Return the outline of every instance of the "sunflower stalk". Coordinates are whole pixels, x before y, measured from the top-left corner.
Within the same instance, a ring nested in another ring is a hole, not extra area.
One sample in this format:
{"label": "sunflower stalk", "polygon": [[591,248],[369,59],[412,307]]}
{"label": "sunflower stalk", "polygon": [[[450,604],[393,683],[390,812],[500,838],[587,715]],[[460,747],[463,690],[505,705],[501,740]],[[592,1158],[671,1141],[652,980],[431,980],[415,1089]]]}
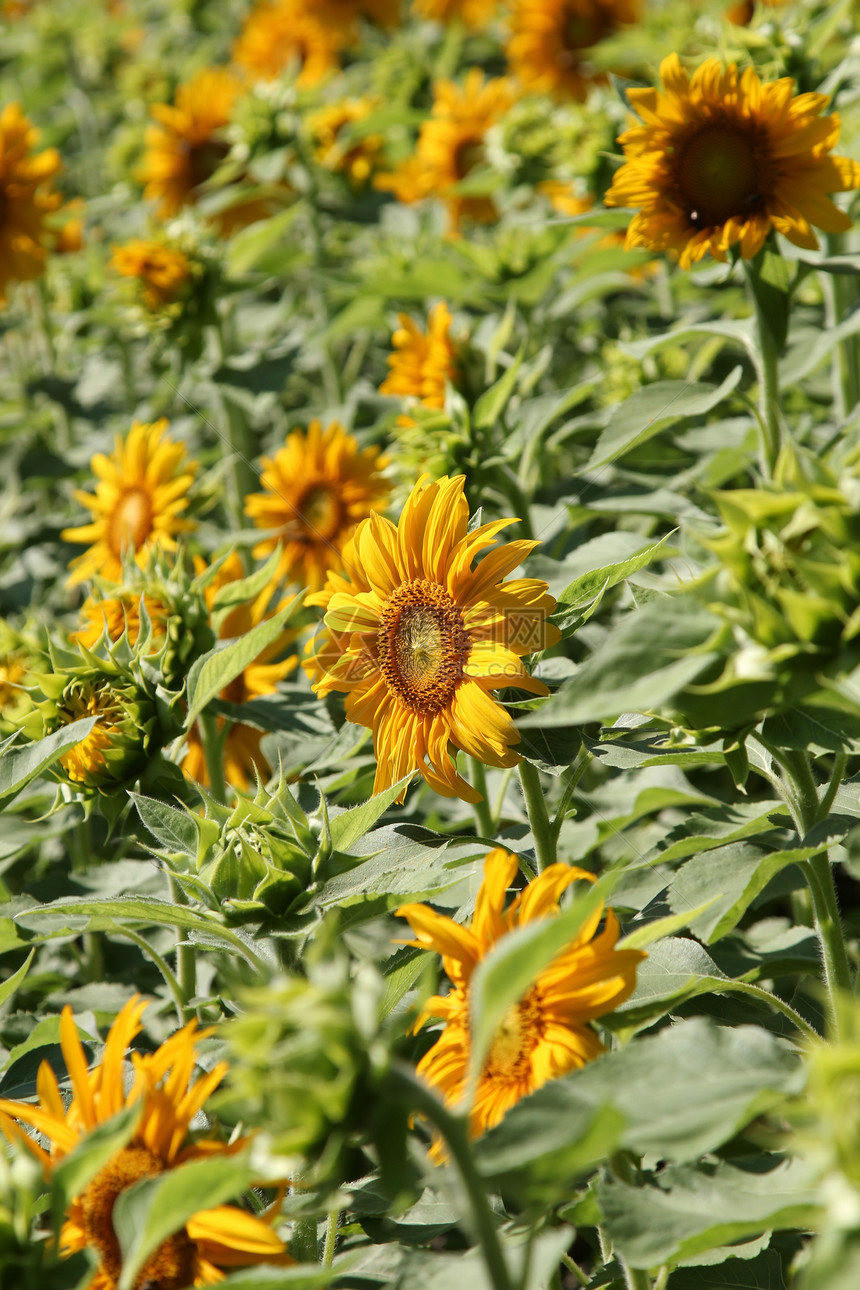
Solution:
{"label": "sunflower stalk", "polygon": [[[177,925],[176,962],[177,967],[176,978],[182,1002],[183,1014],[187,1020],[194,1010],[188,1006],[197,993],[196,954],[196,947],[186,940],[186,929]],[[186,905],[188,901],[181,886],[171,874],[169,878],[170,896],[173,903],[179,905]]]}
{"label": "sunflower stalk", "polygon": [[331,1267],[333,1263],[337,1240],[337,1234],[342,1212],[338,1210],[331,1210],[327,1217],[325,1237],[321,1262],[324,1267]]}
{"label": "sunflower stalk", "polygon": [[557,852],[556,848],[557,834],[550,820],[538,770],[529,762],[523,759],[518,766],[518,772],[535,845],[535,852],[539,872],[544,870],[556,861]]}
{"label": "sunflower stalk", "polygon": [[[856,335],[843,337],[837,346],[833,359],[834,389],[838,420],[846,420],[860,401],[860,344]],[[856,306],[860,290],[854,275],[835,273],[821,273],[821,277],[829,327],[834,328],[844,321]],[[828,257],[844,254],[844,234],[827,234],[825,239]]]}
{"label": "sunflower stalk", "polygon": [[219,803],[225,803],[227,794],[226,783],[223,760],[223,750],[227,727],[218,730],[216,719],[212,714],[203,712],[198,719],[206,769],[209,780],[211,794]]}
{"label": "sunflower stalk", "polygon": [[[251,463],[255,453],[245,412],[231,396],[226,383],[218,386],[222,410],[225,433],[224,440],[230,450],[230,487],[228,500],[234,523],[239,530],[244,526],[244,498],[253,490],[256,481]],[[226,370],[231,354],[231,345],[229,339],[229,320],[219,315],[216,324],[216,333],[221,366]]]}
{"label": "sunflower stalk", "polygon": [[783,293],[766,281],[762,271],[762,253],[753,260],[744,260],[743,265],[753,302],[757,344],[757,372],[759,384],[759,441],[761,465],[766,477],[771,478],[780,449],[782,436],[779,408],[780,395],[778,361],[784,343],[787,314],[783,315],[786,304]]}
{"label": "sunflower stalk", "polygon": [[478,802],[473,803],[473,811],[477,828],[479,835],[489,840],[493,839],[495,828],[492,812],[489,804],[486,771],[484,764],[477,759],[473,758],[472,786],[482,795]]}

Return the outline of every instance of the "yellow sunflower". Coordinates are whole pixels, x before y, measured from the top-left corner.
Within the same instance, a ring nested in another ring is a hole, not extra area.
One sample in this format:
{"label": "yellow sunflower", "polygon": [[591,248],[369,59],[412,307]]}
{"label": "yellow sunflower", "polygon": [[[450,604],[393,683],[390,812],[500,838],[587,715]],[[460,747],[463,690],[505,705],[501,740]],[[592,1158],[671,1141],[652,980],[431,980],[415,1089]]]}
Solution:
{"label": "yellow sunflower", "polygon": [[471,68],[462,87],[449,80],[436,81],[433,88],[434,100],[431,117],[422,124],[415,152],[394,173],[376,176],[376,188],[393,192],[399,201],[409,204],[433,196],[447,205],[452,232],[456,233],[464,217],[483,223],[491,223],[499,217],[495,204],[489,196],[471,196],[458,192],[458,186],[474,171],[486,162],[486,136],[489,129],[504,117],[514,101],[513,87],[506,78],[494,78],[486,81],[478,68]]}
{"label": "yellow sunflower", "polygon": [[324,24],[303,0],[262,0],[250,13],[233,48],[233,58],[237,65],[258,79],[274,80],[294,63],[298,70],[297,85],[303,88],[316,85],[339,66],[339,55],[348,38],[348,32],[330,23]]}
{"label": "yellow sunflower", "polygon": [[[237,99],[242,91],[242,83],[234,73],[225,68],[208,68],[200,71],[188,82],[177,88],[174,105],[155,103],[149,111],[157,123],[146,129],[146,151],[138,176],[145,185],[144,196],[157,202],[158,213],[163,218],[174,216],[184,206],[198,201],[200,186],[209,180],[225,159],[230,149],[222,133],[229,122]],[[222,213],[226,222],[218,231],[229,232],[232,220],[241,222],[233,207]]]}
{"label": "yellow sunflower", "polygon": [[304,0],[304,7],[324,25],[332,25],[335,29],[342,30],[357,22],[359,18],[364,18],[383,28],[392,28],[400,22],[400,0]]}
{"label": "yellow sunflower", "polygon": [[0,111],[0,304],[6,303],[8,285],[12,281],[28,281],[38,278],[44,270],[50,233],[47,217],[62,204],[61,195],[51,190],[51,181],[62,167],[57,149],[51,148],[35,155],[30,154],[40,135],[24,115],[18,103],[10,103]]}
{"label": "yellow sunflower", "polygon": [[[88,596],[80,608],[83,625],[79,630],[71,634],[70,639],[90,650],[94,649],[106,631],[110,640],[117,641],[127,630],[129,643],[134,646],[140,634],[140,592],[131,591],[104,598]],[[150,596],[145,596],[145,605],[151,624],[153,637],[159,639],[165,635],[170,611],[159,601]]]}
{"label": "yellow sunflower", "polygon": [[546,93],[583,102],[591,86],[602,79],[588,62],[589,50],[626,24],[634,23],[640,16],[641,0],[514,0],[507,56],[512,71],[527,90],[537,93]]}
{"label": "yellow sunflower", "polygon": [[755,257],[773,227],[800,248],[815,249],[819,244],[811,226],[833,233],[850,229],[852,220],[832,202],[828,194],[860,186],[860,165],[846,158],[828,155],[839,139],[839,115],[821,116],[828,99],[821,93],[794,95],[791,77],[763,85],[752,66],[739,75],[737,67],[709,58],[689,79],[675,53],[660,65],[664,90],[635,89],[628,91],[630,102],[642,121],[619,136],[627,161],[616,173],[605,204],[639,208],[628,229],[626,245],[670,252],[686,269],[709,253],[724,262],[730,247],[737,244],[744,259]]}
{"label": "yellow sunflower", "polygon": [[319,420],[313,419],[306,432],[294,429],[273,458],[263,457],[261,481],[265,491],[247,496],[244,510],[258,527],[274,531],[254,547],[253,553],[258,559],[281,547],[278,576],[286,582],[300,583],[315,591],[321,588],[329,571],[342,568],[342,550],[360,521],[386,505],[391,486],[381,473],[388,461],[375,446],[360,450],[356,439],[334,420],[324,431]]}
{"label": "yellow sunflower", "polygon": [[473,28],[484,28],[492,21],[499,8],[499,0],[413,0],[413,10],[418,16],[444,23],[451,23],[459,19],[467,26]]}
{"label": "yellow sunflower", "polygon": [[372,133],[350,138],[350,127],[366,119],[379,107],[378,101],[369,97],[357,99],[345,99],[322,108],[307,117],[308,127],[316,142],[316,160],[327,169],[345,173],[353,186],[357,188],[367,184],[378,165],[384,141],[382,135]]}
{"label": "yellow sunflower", "polygon": [[[220,699],[231,704],[238,704],[276,692],[279,683],[298,665],[295,653],[276,662],[295,638],[295,632],[287,630],[261,652],[220,694]],[[263,733],[251,726],[237,722],[229,724],[223,747],[224,774],[228,783],[241,790],[247,789],[255,771],[266,779],[271,769],[260,747]],[[228,613],[220,625],[220,639],[239,638],[286,605],[290,598],[282,598],[272,607],[275,587],[270,583],[254,600],[237,606]],[[210,786],[210,778],[199,731],[196,724],[189,733],[182,768],[188,776],[204,786]],[[246,576],[241,559],[235,552],[220,567],[215,577],[206,587],[205,595],[210,607],[219,588]],[[195,567],[198,574],[204,571],[205,563],[196,556]],[[218,727],[223,728],[225,720],[218,718]]]}
{"label": "yellow sunflower", "polygon": [[[394,351],[387,360],[391,372],[380,387],[380,393],[415,400],[430,408],[444,408],[447,382],[455,383],[458,373],[455,351],[450,335],[451,315],[446,304],[442,301],[429,310],[426,334],[406,313],[398,315],[400,326],[392,335]],[[415,424],[414,419],[408,416],[401,416],[398,424],[410,426]]]}
{"label": "yellow sunflower", "polygon": [[[189,1161],[238,1151],[249,1139],[234,1140],[229,1146],[211,1138],[191,1138],[190,1124],[227,1073],[227,1063],[220,1062],[193,1083],[196,1044],[213,1031],[199,1031],[192,1021],[148,1055],[132,1051],[133,1079],[126,1089],[125,1073],[127,1048],[141,1030],[140,1017],[146,1005],[135,996],[122,1008],[111,1028],[101,1062],[89,1071],[70,1006],[63,1008],[59,1036],[73,1095],[66,1106],[51,1065],[43,1060],[37,1076],[38,1105],[0,1099],[0,1127],[9,1140],[21,1143],[39,1159],[46,1176],[93,1132],[128,1105],[140,1105],[140,1119],[132,1140],[118,1151],[70,1203],[59,1241],[64,1257],[88,1248],[97,1252],[100,1263],[89,1290],[115,1290],[122,1268],[121,1249],[111,1220],[116,1197],[142,1179],[157,1176]],[[172,1290],[224,1281],[224,1269],[263,1263],[283,1266],[294,1262],[268,1222],[234,1206],[224,1205],[197,1213],[150,1256],[135,1282],[135,1287],[157,1286]],[[48,1151],[20,1126],[27,1124],[50,1142]]]}
{"label": "yellow sunflower", "polygon": [[155,311],[175,301],[190,281],[192,274],[192,264],[183,253],[159,241],[152,239],[133,239],[122,246],[114,246],[109,266],[119,275],[135,279],[141,283],[143,301],[149,309]]}
{"label": "yellow sunflower", "polygon": [[[617,916],[608,908],[603,930],[598,933],[604,907],[599,905],[567,947],[537,977],[521,1000],[513,1005],[500,1024],[480,1073],[470,1114],[470,1132],[475,1138],[498,1123],[513,1105],[549,1081],[585,1065],[605,1051],[603,1045],[589,1023],[618,1007],[634,991],[637,965],[646,955],[640,950],[615,948],[620,931]],[[462,926],[422,904],[408,904],[395,911],[408,921],[416,938],[411,944],[440,953],[452,987],[446,995],[428,998],[415,1028],[436,1017],[446,1022],[438,1041],[419,1062],[417,1071],[453,1107],[465,1097],[470,1061],[470,980],[475,969],[504,935],[524,925],[559,914],[559,896],[576,880],[594,881],[591,873],[560,863],[551,865],[521,891],[505,910],[506,894],[518,871],[517,856],[497,847],[485,859],[483,879],[470,926]]]}
{"label": "yellow sunflower", "polygon": [[91,467],[98,480],[95,495],[77,489],[74,497],[92,512],[92,522],[62,531],[63,540],[89,544],[89,549],[72,561],[69,585],[75,585],[95,575],[111,581],[120,581],[125,550],[134,552],[137,564],[142,568],[153,548],[176,550],[176,536],[195,527],[192,522],[182,517],[198,463],[187,459],[184,446],[165,439],[168,423],[164,418],[150,424],[134,422],[126,439],[117,435],[112,456],[96,453],[91,460]]}
{"label": "yellow sunflower", "polygon": [[514,541],[488,554],[472,569],[476,556],[494,544],[497,533],[517,520],[504,518],[470,530],[463,476],[432,481],[425,475],[412,490],[397,526],[375,513],[361,523],[343,552],[344,574],[330,573],[325,588],[306,600],[325,609],[325,627],[308,670],[315,675],[315,693],[346,692],[346,719],[372,729],[377,763],[374,794],[416,770],[436,792],[474,802],[482,798],[457,771],[449,750],[452,745],[490,766],[510,767],[522,760],[512,747],[521,739],[509,715],[491,696],[492,691],[511,686],[544,696],[548,689],[526,671],[521,658],[555,643],[560,633],[545,617],[556,606],[543,581],[525,578],[503,581],[539,543],[530,540]]}

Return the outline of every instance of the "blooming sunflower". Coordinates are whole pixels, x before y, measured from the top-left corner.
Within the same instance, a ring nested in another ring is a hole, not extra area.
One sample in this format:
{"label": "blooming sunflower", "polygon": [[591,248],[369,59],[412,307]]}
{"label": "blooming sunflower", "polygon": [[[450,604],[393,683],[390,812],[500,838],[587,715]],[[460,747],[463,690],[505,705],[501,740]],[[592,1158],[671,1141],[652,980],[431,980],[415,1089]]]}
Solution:
{"label": "blooming sunflower", "polygon": [[[208,181],[226,158],[230,148],[222,135],[243,87],[240,79],[227,68],[207,68],[200,71],[188,82],[178,87],[173,105],[158,103],[151,106],[150,113],[157,123],[146,129],[146,152],[138,176],[145,185],[144,196],[157,202],[159,215],[164,219],[177,214],[182,207],[198,200],[200,186]],[[219,231],[227,233],[236,222],[243,222],[235,208],[224,211]]]}
{"label": "blooming sunflower", "polygon": [[[298,664],[295,653],[276,662],[295,638],[295,633],[288,630],[279,635],[220,692],[219,699],[230,704],[241,704],[251,699],[274,693],[278,685]],[[247,789],[252,775],[256,772],[267,778],[271,769],[261,749],[262,732],[246,724],[230,723],[224,740],[223,751],[224,774],[228,783],[241,790]],[[239,638],[286,605],[289,599],[283,598],[272,608],[271,603],[275,588],[271,583],[253,600],[236,606],[224,618],[220,626],[220,639]],[[189,777],[207,787],[211,783],[199,730],[196,724],[189,733],[182,768]],[[219,588],[244,577],[245,572],[240,557],[235,553],[226,559],[204,593],[211,608]],[[204,571],[206,564],[197,556],[195,566],[198,575]],[[219,728],[223,728],[225,720],[218,718]]]}
{"label": "blooming sunflower", "polygon": [[[189,1023],[150,1054],[130,1053],[134,1076],[128,1089],[125,1082],[126,1050],[141,1030],[140,1017],[146,1005],[136,996],[123,1006],[110,1030],[101,1062],[90,1071],[69,1005],[62,1010],[59,1036],[72,1090],[71,1102],[66,1106],[50,1063],[42,1061],[37,1078],[39,1105],[0,1099],[0,1127],[9,1140],[20,1142],[39,1159],[47,1178],[55,1167],[101,1125],[129,1105],[141,1106],[139,1124],[129,1143],[114,1155],[70,1203],[59,1239],[64,1257],[89,1247],[98,1253],[99,1265],[89,1290],[115,1290],[122,1268],[121,1250],[111,1219],[116,1197],[142,1179],[160,1175],[186,1162],[234,1152],[249,1139],[239,1139],[228,1146],[212,1138],[191,1139],[189,1125],[228,1071],[223,1061],[192,1083],[196,1044],[212,1031],[198,1031],[196,1022]],[[135,1282],[135,1287],[157,1286],[167,1290],[213,1284],[224,1280],[223,1268],[263,1263],[282,1265],[294,1263],[269,1223],[232,1205],[199,1211],[149,1257]],[[49,1152],[20,1126],[28,1125],[51,1143]]]}
{"label": "blooming sunflower", "polygon": [[[392,335],[394,351],[388,358],[389,374],[380,387],[380,393],[419,401],[424,407],[440,409],[444,407],[447,382],[455,382],[458,375],[454,346],[450,338],[451,315],[446,304],[440,301],[429,312],[426,334],[406,313],[398,315],[400,326]],[[401,416],[399,424],[409,426],[416,424],[411,417]]]}
{"label": "blooming sunflower", "polygon": [[303,88],[316,85],[339,66],[339,53],[347,42],[348,32],[331,23],[323,23],[304,0],[264,0],[252,9],[233,48],[233,57],[236,64],[260,80],[272,80],[279,76],[294,62],[298,69],[297,85]]}
{"label": "blooming sunflower", "polygon": [[547,93],[584,102],[590,88],[600,77],[588,63],[588,53],[594,46],[626,24],[634,23],[640,16],[641,0],[514,0],[507,56],[511,69],[525,88],[536,93]]}
{"label": "blooming sunflower", "polygon": [[63,540],[90,544],[89,549],[72,561],[69,585],[75,585],[95,575],[114,582],[121,579],[125,549],[134,551],[137,564],[142,567],[153,548],[175,550],[177,534],[193,529],[193,523],[181,517],[198,464],[186,458],[184,446],[165,439],[168,422],[163,418],[153,423],[134,422],[126,439],[117,435],[112,456],[98,453],[91,458],[91,468],[98,479],[95,495],[77,489],[74,495],[92,514],[92,522],[62,531]]}
{"label": "blooming sunflower", "polygon": [[181,252],[153,239],[133,239],[123,246],[114,246],[109,266],[119,275],[139,280],[141,284],[144,303],[151,310],[155,311],[175,301],[192,277],[192,266],[187,257]]}
{"label": "blooming sunflower", "polygon": [[514,519],[497,520],[470,531],[463,476],[431,481],[425,475],[411,491],[397,526],[375,513],[361,523],[343,552],[344,574],[330,573],[325,588],[306,600],[325,609],[325,629],[308,670],[316,675],[315,693],[346,692],[346,719],[373,729],[376,760],[375,794],[416,770],[436,792],[474,802],[482,798],[459,774],[448,752],[451,744],[490,766],[511,767],[521,759],[511,746],[521,739],[508,713],[490,697],[493,690],[513,686],[544,696],[548,689],[525,670],[521,657],[556,643],[559,633],[545,618],[554,607],[545,582],[532,579],[503,580],[539,543],[530,540],[514,541],[490,553],[473,570],[472,563]]}
{"label": "blooming sunflower", "polygon": [[607,205],[639,208],[628,229],[626,245],[671,252],[686,269],[709,253],[725,262],[729,248],[738,243],[743,259],[755,256],[773,227],[796,245],[813,250],[818,244],[812,225],[828,233],[850,229],[850,218],[833,203],[828,194],[860,186],[860,165],[846,158],[828,155],[839,139],[839,115],[820,116],[828,99],[817,92],[794,95],[791,77],[763,85],[752,66],[739,75],[737,67],[709,58],[689,79],[676,53],[669,55],[660,66],[664,89],[630,89],[630,103],[642,120],[619,137],[627,159],[615,175],[605,199]]}
{"label": "blooming sunflower", "polygon": [[351,136],[350,127],[366,119],[380,105],[376,99],[366,97],[358,99],[345,99],[309,114],[307,124],[316,142],[316,160],[327,169],[345,173],[356,188],[366,185],[377,167],[383,144],[383,137],[378,134],[365,134],[358,137]]}
{"label": "blooming sunflower", "polygon": [[[478,1079],[470,1115],[470,1132],[475,1138],[498,1123],[514,1104],[551,1080],[585,1065],[605,1050],[589,1023],[616,1008],[633,992],[638,963],[647,955],[636,949],[615,949],[620,929],[615,912],[608,908],[603,930],[597,934],[604,910],[601,904],[586,921],[569,945],[539,974],[521,1000],[512,1006],[500,1023]],[[442,1095],[447,1105],[460,1104],[466,1092],[471,1053],[470,984],[473,971],[507,932],[559,913],[559,896],[576,880],[593,881],[593,875],[562,863],[552,864],[522,890],[505,910],[505,896],[518,870],[517,856],[497,847],[486,856],[483,879],[470,926],[462,926],[422,904],[406,904],[395,912],[408,921],[416,938],[411,944],[440,953],[452,987],[447,995],[428,998],[416,1023],[416,1029],[432,1018],[441,1018],[446,1025],[439,1039],[418,1064],[418,1073]]]}
{"label": "blooming sunflower", "polygon": [[51,191],[50,182],[62,167],[57,149],[51,148],[35,155],[29,155],[39,136],[17,103],[10,103],[0,111],[0,304],[5,303],[8,286],[11,281],[28,281],[39,277],[44,270],[50,232],[46,217],[62,204],[62,196]]}
{"label": "blooming sunflower", "polygon": [[434,100],[431,117],[422,124],[415,152],[394,173],[376,176],[376,188],[393,192],[399,201],[409,204],[433,196],[444,201],[448,209],[452,233],[456,233],[464,216],[481,223],[495,222],[498,214],[495,204],[489,196],[469,196],[458,191],[459,185],[475,170],[486,163],[485,141],[488,130],[504,117],[515,99],[511,83],[505,77],[486,80],[479,69],[471,68],[462,87],[447,79],[433,82]]}
{"label": "blooming sunflower", "polygon": [[467,26],[473,28],[482,28],[487,26],[492,20],[499,8],[499,0],[413,0],[413,8],[415,13],[422,17],[444,23],[451,23],[459,19]]}
{"label": "blooming sunflower", "polygon": [[277,576],[288,582],[298,582],[316,591],[322,586],[329,571],[342,568],[342,550],[360,521],[386,504],[391,485],[380,473],[388,463],[377,447],[359,448],[356,439],[334,420],[324,431],[319,420],[312,420],[306,432],[294,429],[273,458],[263,457],[261,481],[265,491],[247,496],[244,510],[258,527],[274,531],[254,547],[254,557],[268,556],[278,546],[282,547]]}

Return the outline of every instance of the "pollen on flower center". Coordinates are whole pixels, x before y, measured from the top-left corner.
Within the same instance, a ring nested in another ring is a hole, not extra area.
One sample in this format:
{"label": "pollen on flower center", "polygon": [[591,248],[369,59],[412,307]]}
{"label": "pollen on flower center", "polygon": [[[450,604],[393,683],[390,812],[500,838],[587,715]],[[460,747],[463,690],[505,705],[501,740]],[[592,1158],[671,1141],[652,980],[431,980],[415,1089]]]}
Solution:
{"label": "pollen on flower center", "polygon": [[142,488],[131,488],[125,492],[118,502],[111,520],[110,529],[110,548],[119,557],[127,546],[136,551],[144,544],[152,530],[152,507],[147,493]]}
{"label": "pollen on flower center", "polygon": [[678,184],[689,206],[691,218],[700,228],[723,222],[731,216],[749,214],[751,205],[761,192],[762,175],[755,140],[748,130],[734,129],[730,126],[719,125],[706,128],[695,134],[680,154],[677,165]]}
{"label": "pollen on flower center", "polygon": [[540,1037],[540,1011],[530,992],[522,1001],[509,1008],[496,1030],[485,1065],[484,1076],[498,1080],[516,1080],[526,1075],[530,1056]]}
{"label": "pollen on flower center", "polygon": [[458,608],[443,587],[428,580],[417,580],[405,583],[396,589],[382,610],[377,638],[377,645],[380,668],[389,688],[396,693],[404,704],[420,714],[433,714],[448,704],[463,676],[463,667],[469,656],[471,645]]}
{"label": "pollen on flower center", "polygon": [[[90,1182],[79,1197],[79,1222],[90,1244],[98,1250],[101,1260],[101,1271],[112,1283],[119,1279],[122,1269],[122,1255],[113,1224],[113,1209],[119,1195],[137,1182],[164,1172],[164,1163],[144,1145],[132,1144],[119,1152]],[[134,1283],[136,1290],[155,1284],[161,1290],[183,1290],[194,1283],[194,1246],[185,1232],[181,1231],[168,1239],[150,1257]]]}

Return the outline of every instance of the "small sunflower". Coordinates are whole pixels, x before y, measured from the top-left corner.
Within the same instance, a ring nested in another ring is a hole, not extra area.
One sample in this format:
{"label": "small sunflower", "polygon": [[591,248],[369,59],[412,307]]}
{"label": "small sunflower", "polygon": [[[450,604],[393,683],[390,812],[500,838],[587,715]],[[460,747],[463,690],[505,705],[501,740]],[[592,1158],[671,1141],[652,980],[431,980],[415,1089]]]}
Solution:
{"label": "small sunflower", "polygon": [[143,301],[153,312],[174,302],[185,289],[192,277],[192,264],[184,254],[160,241],[152,239],[133,239],[122,246],[114,246],[109,267],[122,276],[138,280],[141,284]]}
{"label": "small sunflower", "polygon": [[264,0],[252,9],[233,48],[233,57],[236,64],[254,77],[263,80],[274,80],[293,64],[298,68],[297,85],[304,88],[316,85],[339,66],[339,54],[348,40],[348,31],[330,23],[323,23],[313,9],[301,0]]}
{"label": "small sunflower", "polygon": [[640,16],[641,0],[514,0],[507,56],[512,71],[527,90],[585,102],[590,86],[603,79],[589,63],[589,51],[602,40],[618,31],[623,25],[635,23]]}
{"label": "small sunflower", "polygon": [[0,304],[5,303],[9,282],[34,280],[43,274],[50,238],[48,216],[62,205],[62,197],[51,190],[51,181],[61,169],[60,156],[54,147],[31,156],[40,134],[24,115],[18,103],[10,103],[0,111]]}
{"label": "small sunflower", "polygon": [[460,19],[467,27],[478,29],[488,26],[499,10],[499,0],[413,0],[413,11],[421,17],[448,24]]}
{"label": "small sunflower", "polygon": [[357,188],[367,184],[378,166],[384,140],[380,134],[364,134],[357,137],[351,137],[351,127],[369,117],[379,106],[377,100],[367,97],[358,99],[345,99],[322,108],[308,116],[307,125],[316,143],[316,159],[325,169],[346,173],[351,184]]}
{"label": "small sunflower", "polygon": [[[101,1062],[89,1071],[70,1006],[63,1007],[60,1023],[60,1042],[71,1085],[71,1102],[65,1103],[51,1065],[43,1060],[37,1076],[38,1105],[0,1099],[0,1128],[9,1140],[23,1144],[39,1161],[47,1178],[60,1163],[102,1125],[130,1104],[140,1105],[140,1119],[132,1140],[117,1152],[70,1203],[60,1237],[61,1253],[66,1257],[85,1249],[95,1250],[100,1261],[90,1290],[115,1290],[122,1271],[122,1255],[111,1217],[117,1197],[143,1179],[157,1176],[190,1161],[234,1152],[249,1139],[239,1139],[228,1146],[212,1138],[191,1137],[190,1124],[227,1073],[227,1063],[220,1063],[192,1083],[197,1043],[212,1031],[199,1031],[192,1021],[150,1054],[130,1053],[134,1077],[126,1088],[126,1050],[141,1030],[140,1017],[146,1005],[134,997],[122,1008],[111,1028]],[[269,1223],[235,1206],[224,1205],[198,1212],[151,1254],[135,1282],[135,1287],[158,1286],[168,1290],[215,1284],[225,1279],[224,1269],[264,1263],[282,1266],[294,1263]],[[48,1151],[20,1126],[28,1125],[51,1143]]]}
{"label": "small sunflower", "polygon": [[497,520],[470,531],[463,475],[431,482],[425,475],[414,488],[396,525],[374,513],[360,525],[343,552],[344,574],[331,573],[324,589],[306,600],[325,609],[325,630],[308,670],[316,674],[315,693],[346,692],[346,719],[372,729],[377,766],[373,792],[378,793],[411,772],[418,771],[436,792],[474,802],[481,797],[457,772],[448,747],[459,748],[489,766],[510,767],[522,760],[512,747],[521,738],[507,712],[490,696],[493,690],[512,686],[544,696],[548,689],[526,671],[521,658],[557,642],[559,631],[545,620],[555,605],[545,582],[533,579],[503,580],[539,543],[516,540],[486,555],[473,570],[472,563],[514,519]]}
{"label": "small sunflower", "polygon": [[[618,1007],[634,991],[637,965],[646,955],[640,950],[615,948],[620,931],[617,916],[608,908],[603,930],[597,934],[604,910],[599,905],[567,947],[537,977],[521,1000],[512,1006],[499,1025],[479,1077],[470,1114],[470,1133],[475,1138],[497,1124],[511,1107],[550,1080],[581,1067],[601,1054],[605,1048],[589,1023]],[[411,944],[440,953],[452,987],[446,995],[430,997],[424,1006],[415,1028],[436,1017],[446,1022],[439,1039],[418,1064],[417,1072],[453,1106],[462,1102],[466,1092],[471,1050],[470,984],[473,971],[505,935],[519,927],[559,914],[559,896],[577,880],[593,881],[593,875],[562,863],[552,864],[524,888],[505,910],[505,896],[519,869],[516,855],[496,847],[485,858],[483,879],[470,926],[462,926],[422,904],[407,904],[395,912],[408,921],[416,938]]]}
{"label": "small sunflower", "polygon": [[[756,11],[756,0],[739,0],[738,4],[734,3],[726,10],[725,17],[735,25],[747,26],[751,23]],[[760,4],[766,7],[776,7],[784,2],[784,0],[759,0]]]}
{"label": "small sunflower", "polygon": [[489,196],[469,196],[458,191],[459,185],[474,171],[486,164],[486,136],[489,129],[502,119],[515,100],[511,82],[501,77],[487,80],[479,69],[471,68],[462,87],[449,80],[435,81],[432,115],[421,127],[415,153],[392,174],[376,176],[375,187],[393,192],[399,201],[409,204],[432,196],[442,200],[448,208],[452,233],[456,233],[464,217],[483,223],[492,223],[499,217],[495,204]]}
{"label": "small sunflower", "polygon": [[75,585],[96,575],[111,581],[121,580],[125,550],[134,552],[137,564],[142,567],[153,548],[176,550],[176,536],[195,527],[192,522],[182,517],[198,463],[187,459],[184,446],[165,439],[168,423],[164,418],[150,424],[134,422],[126,439],[117,436],[111,457],[98,452],[91,460],[91,467],[98,480],[95,495],[77,489],[74,497],[92,512],[92,522],[62,531],[63,540],[89,544],[89,549],[72,561],[69,585]]}
{"label": "small sunflower", "polygon": [[851,220],[827,195],[860,186],[860,164],[829,153],[840,137],[839,115],[821,116],[828,99],[821,93],[794,95],[791,77],[763,85],[752,66],[739,75],[737,66],[709,58],[689,79],[676,54],[670,54],[660,66],[664,89],[630,89],[628,99],[642,121],[619,136],[627,161],[615,174],[605,205],[639,208],[629,227],[625,245],[670,252],[686,269],[709,253],[724,262],[731,247],[737,244],[744,259],[755,257],[773,228],[797,246],[814,250],[819,244],[812,226],[834,234],[851,228]]}
{"label": "small sunflower", "polygon": [[[440,302],[429,311],[426,334],[406,313],[398,315],[400,326],[392,335],[394,351],[388,358],[389,374],[380,387],[380,393],[418,401],[424,407],[442,409],[445,403],[446,384],[456,382],[458,374],[455,349],[450,336],[451,315],[445,302]],[[416,424],[411,417],[401,416],[399,424],[409,426]]]}
{"label": "small sunflower", "polygon": [[[144,196],[157,202],[158,214],[163,218],[174,217],[184,206],[198,201],[200,186],[209,180],[228,155],[229,147],[223,134],[242,89],[242,81],[227,68],[207,68],[200,71],[188,82],[177,88],[174,105],[156,103],[149,111],[157,123],[146,129],[146,152],[138,176],[145,185]],[[241,222],[235,208],[224,211],[220,232],[229,232],[236,221]]]}
{"label": "small sunflower", "polygon": [[[218,696],[225,702],[236,705],[276,692],[279,683],[298,665],[295,653],[281,658],[295,638],[295,633],[287,630],[265,648]],[[241,790],[246,790],[255,771],[267,778],[271,769],[261,750],[262,731],[236,721],[229,724],[223,746],[224,775],[228,783]],[[289,598],[282,598],[272,607],[275,586],[271,583],[253,600],[236,606],[222,620],[219,634],[221,639],[239,638],[286,605]],[[199,731],[196,724],[189,733],[182,769],[191,778],[205,786],[211,785]],[[226,559],[206,588],[205,595],[210,608],[219,589],[244,577],[245,573],[240,557],[235,553]],[[204,571],[206,564],[197,556],[195,566],[198,575]],[[225,720],[218,718],[219,728],[223,728]]]}
{"label": "small sunflower", "polygon": [[360,449],[355,438],[334,420],[324,430],[319,420],[313,419],[306,432],[294,429],[273,458],[263,457],[261,481],[265,491],[247,496],[244,510],[258,527],[274,531],[253,548],[255,558],[266,557],[280,545],[282,555],[277,574],[282,580],[308,586],[315,591],[321,588],[329,571],[343,567],[342,549],[361,520],[386,505],[391,486],[381,473],[388,462],[376,447]]}

